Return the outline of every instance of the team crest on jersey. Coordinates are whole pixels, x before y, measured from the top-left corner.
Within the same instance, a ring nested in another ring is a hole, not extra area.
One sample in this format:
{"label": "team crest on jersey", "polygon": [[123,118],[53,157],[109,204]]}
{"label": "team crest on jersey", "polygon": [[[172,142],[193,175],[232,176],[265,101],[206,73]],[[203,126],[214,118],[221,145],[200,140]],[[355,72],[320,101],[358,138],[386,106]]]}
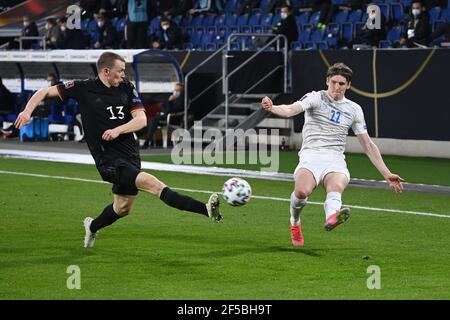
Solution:
{"label": "team crest on jersey", "polygon": [[69,81],[64,84],[66,89],[68,89],[74,86],[74,81]]}

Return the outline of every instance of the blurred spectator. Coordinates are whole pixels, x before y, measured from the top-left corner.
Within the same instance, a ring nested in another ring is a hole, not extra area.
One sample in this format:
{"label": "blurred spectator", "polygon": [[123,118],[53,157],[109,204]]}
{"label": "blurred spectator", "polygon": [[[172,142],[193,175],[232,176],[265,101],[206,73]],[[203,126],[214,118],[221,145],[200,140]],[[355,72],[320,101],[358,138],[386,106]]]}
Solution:
{"label": "blurred spectator", "polygon": [[408,18],[407,26],[403,35],[399,42],[400,46],[410,47],[414,47],[422,45],[426,45],[431,32],[430,23],[430,17],[423,4],[420,0],[413,0],[411,14]]}
{"label": "blurred spectator", "polygon": [[239,0],[240,4],[238,9],[236,13],[237,13],[237,15],[247,14],[251,14],[253,9],[256,8],[258,8],[260,3],[260,0]]}
{"label": "blurred spectator", "polygon": [[215,14],[223,11],[223,5],[222,0],[196,0],[192,9],[190,11],[189,9],[189,14],[193,15],[202,14]]}
{"label": "blurred spectator", "polygon": [[15,98],[14,94],[9,91],[4,85],[2,81],[2,78],[0,76],[0,129],[4,128],[3,127],[3,122],[6,115],[15,111]]}
{"label": "blurred spectator", "polygon": [[149,7],[146,0],[128,0],[128,9],[127,36],[127,47],[130,49],[134,49],[147,48],[147,30],[149,19]]}
{"label": "blurred spectator", "polygon": [[110,21],[106,15],[107,14],[100,14],[97,19],[97,24],[99,31],[99,36],[98,40],[94,44],[94,49],[111,49],[118,48],[119,44],[118,41],[118,37],[116,29],[112,26]]}
{"label": "blurred spectator", "polygon": [[100,2],[96,0],[82,0],[80,1],[81,13],[81,18],[84,19],[92,19],[97,12],[99,11],[100,7]]}
{"label": "blurred spectator", "polygon": [[183,16],[187,15],[191,8],[192,10],[193,6],[193,1],[191,0],[179,0],[178,4],[174,10],[172,12],[172,16],[183,15]]}
{"label": "blurred spectator", "polygon": [[100,6],[100,10],[103,10],[109,19],[116,18],[120,18],[118,19],[125,17],[127,12],[127,0],[101,0]]}
{"label": "blurred spectator", "polygon": [[[47,98],[37,106],[35,110],[33,111],[32,116],[33,117],[42,119],[43,118],[48,118],[51,106],[55,103],[57,103],[60,101],[59,98],[52,97],[54,98]],[[48,73],[46,81],[47,79],[48,87],[49,87],[53,86],[57,84],[57,79],[55,74],[51,73]]]}
{"label": "blurred spectator", "polygon": [[184,85],[180,83],[177,83],[172,94],[169,97],[167,101],[165,101],[161,109],[155,116],[151,121],[148,127],[147,137],[141,149],[147,149],[151,145],[152,145],[154,133],[155,133],[158,126],[162,120],[166,120],[168,114],[178,113],[184,111]]}
{"label": "blurred spectator", "polygon": [[152,47],[155,49],[165,49],[169,50],[176,49],[181,49],[183,44],[183,36],[180,29],[176,23],[170,21],[167,17],[162,17],[160,23],[160,28],[157,38],[153,40]]}
{"label": "blurred spectator", "polygon": [[286,36],[288,41],[288,48],[290,48],[293,41],[297,41],[298,37],[298,30],[295,16],[292,14],[291,9],[288,5],[282,5],[280,13],[281,17],[281,21],[272,27],[274,34],[282,34]]}
{"label": "blurred spectator", "polygon": [[175,0],[151,0],[151,9],[152,17],[157,16],[168,16],[172,15],[175,10],[177,6],[177,4]]}
{"label": "blurred spectator", "polygon": [[[31,20],[28,16],[24,16],[23,19],[23,26],[20,37],[24,37],[39,36],[39,34],[37,26],[35,22]],[[25,49],[30,49],[33,43],[34,44],[38,42],[35,40],[23,40],[22,43],[22,48]],[[9,43],[9,49],[17,49],[20,47],[19,43],[20,41],[18,37],[17,38],[13,38],[15,39]]]}
{"label": "blurred spectator", "polygon": [[[57,42],[61,32],[60,28],[57,23],[55,18],[48,18],[45,27],[46,31],[45,36],[46,47],[52,49],[56,49],[58,46]],[[43,43],[42,46],[43,48]]]}
{"label": "blurred spectator", "polygon": [[[450,22],[446,22],[437,28],[430,36],[428,40],[428,43],[433,46],[443,46],[450,47]],[[445,36],[442,38],[440,37]]]}
{"label": "blurred spectator", "polygon": [[[379,29],[375,28],[371,29],[367,27],[367,22],[360,30],[356,30],[355,39],[347,43],[345,47],[351,48],[355,45],[365,45],[373,47],[378,47],[380,41],[386,39],[387,29],[386,23],[386,19],[383,13],[381,11],[381,16],[380,27]],[[376,14],[373,12],[368,15],[368,21],[372,19],[372,25],[375,25]]]}
{"label": "blurred spectator", "polygon": [[57,42],[58,49],[85,49],[86,47],[87,41],[84,36],[81,30],[76,28],[70,29],[67,26],[67,17],[63,17],[58,20],[58,22],[61,32]]}

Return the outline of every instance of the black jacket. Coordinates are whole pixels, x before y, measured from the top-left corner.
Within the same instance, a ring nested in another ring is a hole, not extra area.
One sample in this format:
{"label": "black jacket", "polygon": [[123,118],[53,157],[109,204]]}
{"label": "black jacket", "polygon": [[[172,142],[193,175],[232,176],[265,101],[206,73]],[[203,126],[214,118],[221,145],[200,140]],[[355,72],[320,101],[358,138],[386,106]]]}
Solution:
{"label": "black jacket", "polygon": [[414,37],[410,38],[409,40],[423,44],[425,44],[431,32],[430,23],[430,17],[427,11],[423,11],[415,18],[410,19],[407,24],[407,28],[405,29],[404,38],[408,39],[407,34],[407,30],[414,29]]}
{"label": "black jacket", "polygon": [[181,49],[183,42],[183,36],[179,27],[173,22],[171,22],[169,27],[165,32],[161,27],[158,33],[157,40],[160,44],[162,49],[172,50],[173,49]]}
{"label": "black jacket", "polygon": [[282,34],[286,36],[288,41],[288,48],[290,48],[290,46],[293,41],[297,41],[298,37],[298,30],[296,20],[294,15],[290,14],[286,19],[280,21],[280,22],[273,26],[273,33],[278,34]]}

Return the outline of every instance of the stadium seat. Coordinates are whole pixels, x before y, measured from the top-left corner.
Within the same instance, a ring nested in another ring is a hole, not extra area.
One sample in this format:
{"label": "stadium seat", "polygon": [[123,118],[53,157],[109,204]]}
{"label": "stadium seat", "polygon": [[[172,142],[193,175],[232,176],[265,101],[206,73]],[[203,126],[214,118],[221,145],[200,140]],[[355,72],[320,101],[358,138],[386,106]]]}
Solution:
{"label": "stadium seat", "polygon": [[404,9],[402,4],[400,3],[392,3],[391,6],[392,17],[392,21],[396,22],[400,22],[403,20],[404,14]]}
{"label": "stadium seat", "polygon": [[329,49],[327,41],[316,41],[315,44],[316,44],[316,48],[319,50],[327,50]]}
{"label": "stadium seat", "polygon": [[192,21],[191,24],[194,28],[198,27],[202,27],[203,25],[203,20],[205,16],[201,14],[196,16],[195,16]]}
{"label": "stadium seat", "polygon": [[304,29],[299,33],[298,42],[303,46],[306,42],[310,40],[311,29]]}
{"label": "stadium seat", "polygon": [[252,32],[255,33],[264,33],[264,29],[262,25],[256,25],[252,27]]}
{"label": "stadium seat", "polygon": [[392,43],[396,43],[394,42],[399,41],[402,33],[402,27],[400,26],[395,26],[387,32],[386,40],[390,41]]}
{"label": "stadium seat", "polygon": [[348,10],[343,10],[339,12],[333,17],[333,22],[339,23],[343,23],[347,22],[348,17],[349,13]]}
{"label": "stadium seat", "polygon": [[272,25],[276,25],[277,24],[282,20],[281,18],[281,14],[275,14],[272,19]]}
{"label": "stadium seat", "polygon": [[354,24],[350,23],[344,23],[342,24],[341,25],[341,37],[344,42],[347,42],[353,40],[353,36]]}
{"label": "stadium seat", "polygon": [[[445,20],[445,21],[450,23],[450,8],[445,8],[447,9],[443,9],[441,13],[441,19]],[[449,2],[450,4],[450,1]]]}
{"label": "stadium seat", "polygon": [[315,29],[311,34],[310,40],[314,42],[323,41],[325,37],[325,30],[321,29]]}
{"label": "stadium seat", "polygon": [[353,23],[360,22],[362,17],[362,13],[363,13],[361,9],[359,9],[351,11],[348,17],[348,22]]}
{"label": "stadium seat", "polygon": [[190,15],[188,15],[184,17],[181,21],[181,22],[180,26],[184,27],[189,26],[191,26],[192,21],[193,17]]}
{"label": "stadium seat", "polygon": [[309,22],[310,15],[309,12],[305,12],[297,16],[296,17],[297,25],[300,26],[306,23],[310,23]]}
{"label": "stadium seat", "polygon": [[445,24],[445,21],[443,20],[437,20],[433,22],[432,25],[432,30],[433,32],[437,30],[438,28],[444,24]]}
{"label": "stadium seat", "polygon": [[203,20],[203,26],[205,27],[214,26],[214,22],[216,17],[216,15],[206,15]]}
{"label": "stadium seat", "polygon": [[248,24],[249,26],[260,25],[261,15],[260,13],[255,13],[257,14],[253,14],[249,17]]}
{"label": "stadium seat", "polygon": [[226,17],[226,15],[224,14],[217,16],[214,22],[214,25],[218,26],[225,25]]}
{"label": "stadium seat", "polygon": [[118,33],[123,33],[125,29],[126,23],[126,19],[124,18],[122,18],[117,22],[116,29]]}
{"label": "stadium seat", "polygon": [[268,26],[272,25],[273,14],[272,13],[268,13],[270,14],[267,14],[263,16],[262,15],[261,21],[261,25],[264,26]]}
{"label": "stadium seat", "polygon": [[162,19],[158,16],[154,17],[150,22],[150,27],[154,30],[158,30],[160,26],[160,19]]}
{"label": "stadium seat", "polygon": [[261,10],[265,10],[268,5],[269,4],[271,0],[261,0],[259,6],[259,7]]}
{"label": "stadium seat", "polygon": [[440,19],[441,15],[441,8],[439,7],[433,7],[428,11],[430,16],[430,23],[434,23],[435,21]]}
{"label": "stadium seat", "polygon": [[380,10],[383,14],[386,20],[386,21],[390,21],[390,5],[383,3],[378,3],[377,5],[379,6]]}
{"label": "stadium seat", "polygon": [[249,17],[249,15],[247,14],[242,14],[244,15],[239,16],[237,20],[237,26],[241,27],[239,26],[247,25]]}
{"label": "stadium seat", "polygon": [[402,4],[406,11],[409,11],[412,5],[412,0],[400,0],[401,5]]}
{"label": "stadium seat", "polygon": [[298,50],[302,49],[302,45],[299,41],[295,41],[291,43],[291,49],[294,50]]}
{"label": "stadium seat", "polygon": [[235,13],[239,7],[239,1],[237,0],[227,0],[224,7],[225,13]]}
{"label": "stadium seat", "polygon": [[388,40],[381,40],[379,43],[379,48],[391,48],[392,46],[391,42]]}
{"label": "stadium seat", "polygon": [[227,14],[226,17],[225,21],[225,25],[229,26],[236,25],[237,23],[237,15],[235,14]]}
{"label": "stadium seat", "polygon": [[179,26],[181,26],[181,22],[183,17],[181,16],[183,15],[178,15],[173,17],[172,16],[171,21],[175,23]]}
{"label": "stadium seat", "polygon": [[309,23],[312,24],[314,26],[318,24],[320,16],[320,11],[314,13],[310,16]]}

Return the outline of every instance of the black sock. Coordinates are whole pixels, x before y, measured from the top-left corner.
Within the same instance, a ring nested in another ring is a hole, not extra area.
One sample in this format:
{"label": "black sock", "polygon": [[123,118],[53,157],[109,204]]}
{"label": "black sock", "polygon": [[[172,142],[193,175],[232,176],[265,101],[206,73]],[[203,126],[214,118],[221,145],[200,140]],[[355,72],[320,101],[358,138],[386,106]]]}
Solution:
{"label": "black sock", "polygon": [[172,190],[168,187],[166,187],[161,191],[160,199],[168,205],[177,209],[187,211],[198,213],[203,215],[208,216],[207,208],[205,204],[188,196],[182,195]]}
{"label": "black sock", "polygon": [[121,218],[114,210],[113,208],[113,204],[111,204],[106,207],[105,207],[103,211],[97,218],[93,220],[90,226],[90,230],[95,233],[96,232],[100,229],[110,225],[116,221],[117,220]]}

